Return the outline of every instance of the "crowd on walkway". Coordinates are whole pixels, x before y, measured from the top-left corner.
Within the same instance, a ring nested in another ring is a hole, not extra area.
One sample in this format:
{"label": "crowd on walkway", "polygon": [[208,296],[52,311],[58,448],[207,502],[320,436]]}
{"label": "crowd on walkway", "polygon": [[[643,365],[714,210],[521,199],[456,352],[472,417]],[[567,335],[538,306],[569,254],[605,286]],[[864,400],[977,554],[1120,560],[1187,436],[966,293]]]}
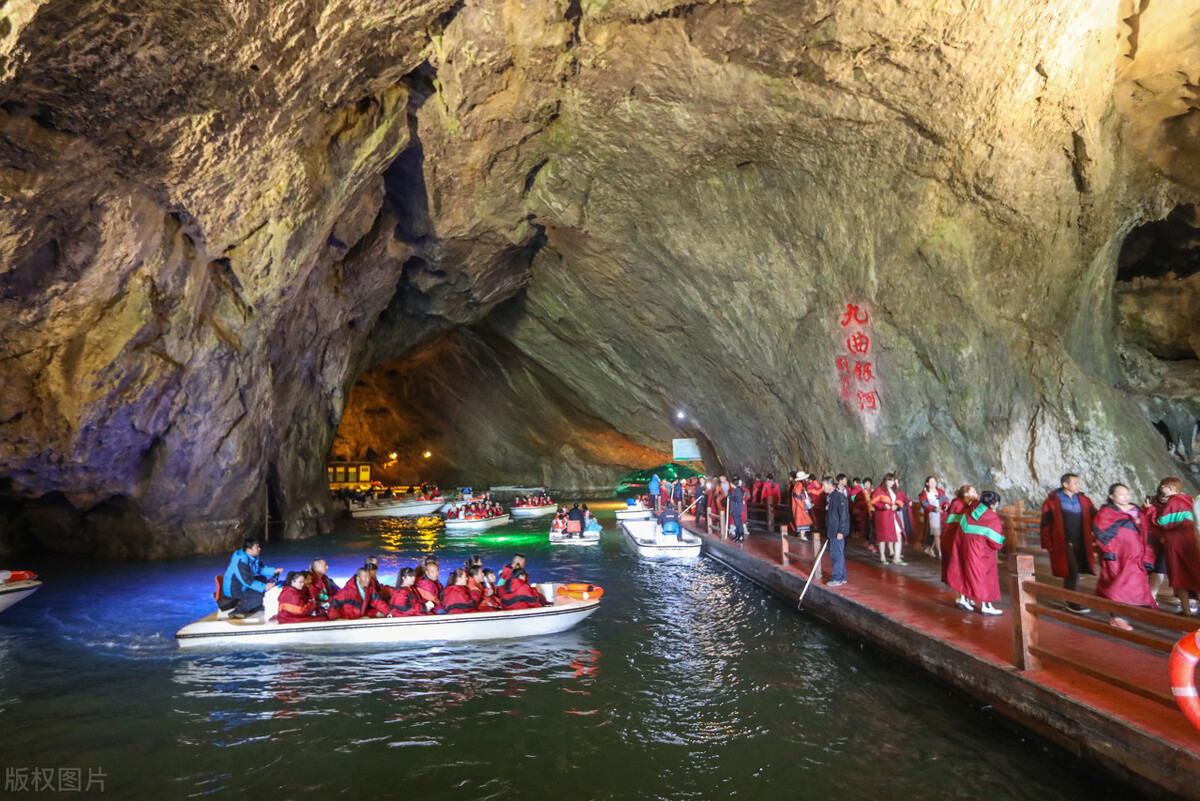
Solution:
{"label": "crowd on walkway", "polygon": [[[999,493],[965,484],[949,495],[934,476],[927,477],[915,502],[902,489],[895,473],[887,473],[877,487],[870,477],[825,476],[821,481],[802,470],[790,474],[785,494],[772,474],[754,476],[750,486],[741,478],[688,479],[678,482],[652,481],[650,500],[659,508],[692,509],[699,520],[708,514],[727,523],[733,542],[744,540],[750,504],[782,504],[790,513],[790,531],[806,540],[813,531],[826,535],[833,565],[829,586],[846,584],[845,545],[854,537],[884,565],[906,566],[902,551],[907,543],[940,560],[942,580],[958,594],[954,602],[965,611],[1002,615],[997,555],[1005,541]],[[1179,615],[1194,615],[1200,587],[1200,537],[1195,523],[1200,504],[1184,492],[1181,479],[1167,476],[1140,505],[1126,484],[1113,483],[1099,507],[1082,491],[1079,476],[1067,472],[1041,505],[1040,544],[1048,552],[1052,574],[1063,580],[1064,589],[1077,590],[1080,574],[1097,574],[1096,595],[1129,605],[1156,608],[1159,589],[1168,584],[1179,602]],[[1111,614],[1111,625],[1130,630],[1130,622],[1118,614]],[[1067,609],[1080,615],[1092,611],[1081,603],[1067,603]],[[914,528],[914,502],[920,506],[920,532]]]}
{"label": "crowd on walkway", "polygon": [[525,556],[517,553],[498,575],[483,565],[481,556],[471,556],[461,568],[454,569],[443,586],[437,556],[429,555],[411,567],[400,567],[394,586],[379,582],[377,557],[369,557],[348,583],[340,588],[328,575],[328,564],[323,558],[312,561],[307,569],[289,572],[281,583],[282,568],[269,567],[260,561],[262,543],[251,537],[232,556],[217,597],[218,608],[236,620],[262,612],[264,593],[282,584],[277,615],[279,624],[369,618],[386,618],[533,608],[548,604],[534,588],[525,567]]}

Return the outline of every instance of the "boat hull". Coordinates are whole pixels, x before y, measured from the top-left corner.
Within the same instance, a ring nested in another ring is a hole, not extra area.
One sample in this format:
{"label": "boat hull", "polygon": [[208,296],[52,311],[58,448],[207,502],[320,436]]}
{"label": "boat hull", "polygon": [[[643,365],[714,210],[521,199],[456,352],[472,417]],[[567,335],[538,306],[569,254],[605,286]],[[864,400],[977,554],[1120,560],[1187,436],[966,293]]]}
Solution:
{"label": "boat hull", "polygon": [[25,580],[0,584],[0,612],[28,597],[41,588],[43,582],[35,580]]}
{"label": "boat hull", "polygon": [[702,543],[700,538],[688,532],[684,532],[683,538],[657,536],[655,532],[656,525],[654,521],[647,520],[643,521],[623,521],[620,525],[624,533],[627,545],[633,549],[640,558],[695,558],[700,556]]}
{"label": "boat hull", "polygon": [[548,541],[552,544],[574,546],[599,544],[601,531],[593,531],[591,532],[585,532],[581,535],[568,536],[567,534],[558,532],[550,532]]}
{"label": "boat hull", "polygon": [[511,515],[505,514],[498,517],[474,520],[467,520],[457,519],[445,521],[445,528],[448,533],[455,532],[484,530],[507,524],[511,521]]}
{"label": "boat hull", "polygon": [[475,641],[539,636],[557,633],[573,627],[596,611],[601,603],[598,599],[579,601],[559,598],[553,606],[520,610],[481,612],[451,615],[428,615],[400,618],[370,618],[348,621],[343,620],[292,624],[246,620],[217,619],[217,612],[184,627],[175,635],[181,647],[238,645],[252,647],[284,645],[356,645],[400,643]]}
{"label": "boat hull", "polygon": [[615,513],[616,517],[619,521],[632,520],[648,520],[652,518],[652,511],[645,509],[618,509]]}
{"label": "boat hull", "polygon": [[513,507],[510,511],[511,516],[515,519],[521,519],[536,518],[553,515],[557,512],[557,505],[548,505],[539,507]]}
{"label": "boat hull", "polygon": [[436,512],[446,505],[445,499],[437,499],[429,501],[410,501],[388,502],[373,504],[362,507],[352,507],[350,511],[352,517],[356,518],[389,516],[394,517],[409,517],[429,515]]}

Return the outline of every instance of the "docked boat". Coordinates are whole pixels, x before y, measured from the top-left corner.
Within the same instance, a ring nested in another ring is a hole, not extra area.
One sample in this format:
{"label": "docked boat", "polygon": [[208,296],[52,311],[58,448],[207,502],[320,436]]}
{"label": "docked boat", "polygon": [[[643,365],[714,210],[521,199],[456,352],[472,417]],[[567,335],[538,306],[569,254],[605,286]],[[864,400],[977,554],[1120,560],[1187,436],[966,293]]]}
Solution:
{"label": "docked boat", "polygon": [[636,551],[638,556],[648,558],[684,558],[699,557],[701,550],[702,540],[697,536],[681,528],[681,536],[670,534],[664,535],[654,520],[625,520],[620,522],[627,544]]}
{"label": "docked boat", "polygon": [[433,514],[442,508],[446,503],[446,498],[437,497],[433,499],[403,499],[369,500],[363,505],[352,504],[350,510],[352,517],[356,518],[385,516],[396,517],[418,517]]}
{"label": "docked boat", "polygon": [[36,574],[28,571],[0,571],[0,612],[28,597],[42,587],[42,582],[36,580]]}
{"label": "docked boat", "polygon": [[616,517],[619,521],[630,520],[649,520],[652,516],[652,510],[649,509],[639,500],[632,504],[627,503],[626,508],[618,508],[615,513]]}
{"label": "docked boat", "polygon": [[264,612],[238,621],[215,612],[180,629],[175,636],[181,646],[234,645],[254,647],[284,645],[344,645],[463,641],[504,639],[554,634],[575,626],[599,608],[600,600],[595,594],[557,593],[555,584],[534,585],[545,597],[554,599],[553,605],[538,608],[393,618],[369,618],[282,624],[271,619],[277,611],[279,588],[272,589],[264,598]]}
{"label": "docked boat", "polygon": [[447,532],[485,530],[510,523],[512,519],[508,513],[494,517],[486,518],[458,518],[445,520],[445,527]]}
{"label": "docked boat", "polygon": [[553,515],[559,510],[556,504],[551,503],[543,506],[512,506],[510,512],[511,516],[515,519],[523,519],[536,518]]}

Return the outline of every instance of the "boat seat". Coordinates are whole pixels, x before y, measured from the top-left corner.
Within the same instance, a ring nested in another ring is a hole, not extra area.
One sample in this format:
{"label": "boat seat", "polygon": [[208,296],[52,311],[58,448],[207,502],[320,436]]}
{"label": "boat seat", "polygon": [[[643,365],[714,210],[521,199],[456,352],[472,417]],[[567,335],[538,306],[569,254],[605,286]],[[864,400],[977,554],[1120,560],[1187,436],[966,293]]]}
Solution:
{"label": "boat seat", "polygon": [[219,611],[229,611],[236,607],[238,602],[236,599],[224,596],[222,593],[223,575],[219,574],[215,576],[216,586],[214,597]]}
{"label": "boat seat", "polygon": [[662,534],[665,536],[674,536],[682,540],[682,530],[678,522],[674,521],[666,521],[662,527]]}

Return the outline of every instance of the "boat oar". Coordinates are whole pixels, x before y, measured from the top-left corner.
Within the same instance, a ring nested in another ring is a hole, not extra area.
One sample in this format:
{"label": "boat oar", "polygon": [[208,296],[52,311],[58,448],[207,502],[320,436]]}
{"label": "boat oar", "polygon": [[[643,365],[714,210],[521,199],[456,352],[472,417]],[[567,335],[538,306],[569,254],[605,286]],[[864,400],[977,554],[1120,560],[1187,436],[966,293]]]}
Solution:
{"label": "boat oar", "polygon": [[798,599],[797,608],[799,609],[802,603],[804,597],[814,577],[820,570],[820,565],[823,554],[829,542],[828,537],[820,548],[812,569],[803,589]]}

